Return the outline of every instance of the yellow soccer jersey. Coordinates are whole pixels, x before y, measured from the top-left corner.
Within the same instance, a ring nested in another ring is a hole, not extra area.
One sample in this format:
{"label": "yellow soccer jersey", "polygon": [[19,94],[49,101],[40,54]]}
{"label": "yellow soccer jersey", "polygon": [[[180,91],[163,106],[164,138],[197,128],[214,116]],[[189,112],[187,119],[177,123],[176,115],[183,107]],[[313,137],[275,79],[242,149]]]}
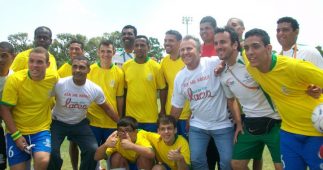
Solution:
{"label": "yellow soccer jersey", "polygon": [[173,170],[177,170],[177,167],[175,162],[168,159],[168,152],[171,150],[175,150],[179,148],[181,148],[180,151],[183,156],[186,163],[186,164],[190,166],[190,152],[189,145],[186,139],[180,135],[177,135],[175,140],[174,144],[170,146],[165,144],[164,142],[158,133],[150,132],[145,132],[145,135],[148,141],[150,142],[154,149],[156,154],[157,160],[166,164]]}
{"label": "yellow soccer jersey", "polygon": [[125,77],[125,86],[127,87],[126,106],[126,115],[134,117],[138,122],[143,123],[155,123],[157,120],[158,111],[157,102],[157,89],[164,89],[166,85],[161,71],[160,66],[156,61],[150,59],[146,62],[142,64],[136,63],[134,59],[127,61],[123,66]]}
{"label": "yellow soccer jersey", "polygon": [[[171,109],[171,100],[173,92],[174,86],[174,82],[176,75],[179,71],[185,67],[185,65],[181,58],[179,58],[175,61],[171,59],[169,54],[164,57],[164,58],[161,62],[161,69],[168,86],[167,100],[166,103],[166,114],[168,114],[169,116]],[[186,100],[181,114],[179,119],[182,120],[187,120],[189,117],[191,113],[190,111],[189,104],[188,100]]]}
{"label": "yellow soccer jersey", "polygon": [[[33,49],[28,49],[18,54],[15,58],[10,68],[15,72],[25,69],[28,69],[28,61],[30,53],[32,50]],[[49,54],[49,58],[50,66],[47,68],[55,71],[57,71],[57,65],[55,57],[50,53]]]}
{"label": "yellow soccer jersey", "polygon": [[245,56],[246,65],[247,69],[252,76],[271,97],[275,103],[282,120],[282,124],[281,128],[286,131],[297,134],[309,136],[323,136],[323,134],[314,129],[311,119],[312,112],[317,105],[323,102],[323,95],[319,99],[315,99],[306,93],[309,84],[314,84],[320,87],[323,87],[323,70],[315,67],[312,63],[283,56],[279,56],[273,55],[271,70],[270,72],[264,73],[258,71],[255,67],[251,67]]}
{"label": "yellow soccer jersey", "polygon": [[[122,148],[120,142],[120,140],[118,140],[115,148],[107,148],[106,153],[109,157],[112,153],[116,152],[120,153],[122,156],[132,163],[135,163],[139,155],[139,154],[132,150],[127,150]],[[137,140],[136,140],[135,144],[138,145],[149,148],[153,149],[150,143],[145,137],[145,135],[146,131],[142,130],[138,130],[137,136]]]}
{"label": "yellow soccer jersey", "polygon": [[[91,65],[91,70],[89,74],[88,75],[88,79],[92,81],[101,87],[104,93],[108,103],[112,106],[115,112],[117,112],[117,102],[116,98],[118,97],[122,97],[124,94],[124,76],[123,72],[120,68],[115,65],[113,65],[108,69],[104,69],[100,67],[99,63],[96,63]],[[88,117],[90,121],[90,125],[92,126],[104,128],[116,128],[116,122],[115,122],[109,117],[106,114],[97,104],[93,103],[92,103],[88,109]],[[121,113],[118,114],[121,115]]]}
{"label": "yellow soccer jersey", "polygon": [[4,89],[3,94],[2,103],[6,105],[13,106],[11,111],[14,122],[17,128],[23,135],[32,134],[45,130],[49,130],[50,125],[51,121],[51,108],[50,106],[52,97],[51,96],[52,91],[59,78],[56,72],[51,70],[47,69],[45,78],[40,81],[36,81],[32,80],[29,76],[28,70],[23,70],[19,71],[8,77]]}
{"label": "yellow soccer jersey", "polygon": [[58,69],[58,73],[60,77],[60,78],[69,77],[67,76],[72,76],[72,67],[71,63],[67,62],[65,63]]}

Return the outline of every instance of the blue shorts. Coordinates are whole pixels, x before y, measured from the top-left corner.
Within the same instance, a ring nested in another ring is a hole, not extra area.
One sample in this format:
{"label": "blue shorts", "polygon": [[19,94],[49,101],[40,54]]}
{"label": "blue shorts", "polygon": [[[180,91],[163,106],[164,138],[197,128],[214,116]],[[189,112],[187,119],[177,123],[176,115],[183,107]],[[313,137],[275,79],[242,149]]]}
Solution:
{"label": "blue shorts", "polygon": [[[23,135],[29,145],[34,144],[35,146],[31,148],[31,152],[46,152],[50,153],[51,151],[51,135],[49,131],[42,131],[35,134],[25,135]],[[11,137],[11,134],[7,133],[9,134],[6,134],[7,153],[9,165],[10,166],[27,161],[31,159],[31,155],[19,149],[14,142]]]}
{"label": "blue shorts", "polygon": [[187,120],[178,120],[177,123],[177,134],[180,135],[181,135],[188,140],[188,132],[186,130],[186,124]]}
{"label": "blue shorts", "polygon": [[107,128],[103,128],[92,126],[90,126],[91,129],[98,143],[98,146],[103,145],[101,144],[105,143],[106,139],[115,131],[118,129]]}
{"label": "blue shorts", "polygon": [[323,159],[320,159],[318,153],[320,149],[320,147],[323,143],[323,137],[317,136],[307,136],[296,134],[290,133],[283,130],[281,130],[280,133],[280,139],[281,154],[282,162],[284,170],[306,169],[307,165],[311,170],[318,169],[323,169]]}
{"label": "blue shorts", "polygon": [[157,132],[157,124],[155,123],[138,123],[138,129],[142,129],[146,131],[155,132]]}

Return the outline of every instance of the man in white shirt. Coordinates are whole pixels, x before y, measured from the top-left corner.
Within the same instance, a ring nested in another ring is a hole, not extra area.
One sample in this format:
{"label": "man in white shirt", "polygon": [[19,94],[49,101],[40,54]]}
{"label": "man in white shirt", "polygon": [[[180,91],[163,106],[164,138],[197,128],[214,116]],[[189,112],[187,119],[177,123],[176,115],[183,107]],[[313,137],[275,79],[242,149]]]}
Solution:
{"label": "man in white shirt", "polygon": [[89,121],[86,119],[87,109],[92,102],[97,103],[106,113],[110,117],[117,122],[119,118],[111,106],[107,103],[102,90],[100,87],[86,78],[90,70],[90,62],[83,56],[79,57],[72,58],[72,76],[60,79],[56,85],[54,90],[54,94],[56,98],[56,104],[53,110],[53,121],[51,126],[52,148],[50,164],[49,163],[48,169],[61,169],[63,161],[60,156],[60,147],[66,136],[80,147],[81,153],[81,161],[80,170],[95,169],[97,163],[94,159],[94,155],[98,145],[92,131],[89,126]]}
{"label": "man in white shirt", "polygon": [[208,165],[206,159],[206,153],[207,145],[210,139],[213,138],[220,154],[220,168],[223,170],[231,169],[230,163],[232,155],[233,141],[234,132],[232,123],[229,118],[229,114],[227,110],[228,105],[233,114],[233,117],[237,125],[236,135],[241,129],[241,121],[237,106],[233,104],[234,100],[227,100],[222,89],[219,78],[215,76],[213,70],[220,62],[219,57],[201,58],[200,55],[200,43],[198,39],[191,36],[186,36],[182,41],[180,48],[180,55],[186,66],[176,75],[172,103],[171,115],[178,118],[184,105],[186,99],[190,100],[190,107],[192,111],[190,122],[189,139],[189,143],[191,150],[191,161],[193,169],[208,169]]}

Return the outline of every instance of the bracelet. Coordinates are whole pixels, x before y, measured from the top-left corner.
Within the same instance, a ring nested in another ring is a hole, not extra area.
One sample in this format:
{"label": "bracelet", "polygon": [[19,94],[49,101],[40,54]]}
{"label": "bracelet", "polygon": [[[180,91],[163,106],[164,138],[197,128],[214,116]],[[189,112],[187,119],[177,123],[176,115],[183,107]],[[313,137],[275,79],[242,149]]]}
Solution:
{"label": "bracelet", "polygon": [[19,132],[21,131],[16,131],[15,133],[11,134],[11,138],[15,141],[23,135]]}

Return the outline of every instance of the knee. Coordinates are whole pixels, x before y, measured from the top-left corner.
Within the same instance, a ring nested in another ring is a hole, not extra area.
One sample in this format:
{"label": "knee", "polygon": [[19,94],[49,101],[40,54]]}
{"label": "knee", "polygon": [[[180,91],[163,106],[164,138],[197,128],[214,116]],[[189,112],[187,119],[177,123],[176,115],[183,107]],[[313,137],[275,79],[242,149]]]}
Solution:
{"label": "knee", "polygon": [[148,158],[142,157],[144,156],[139,156],[136,163],[137,163],[137,167],[140,169],[152,169],[153,165],[153,160]]}
{"label": "knee", "polygon": [[127,167],[127,163],[128,165],[127,161],[120,153],[116,152],[112,154],[110,159],[111,163],[111,168],[116,168]]}
{"label": "knee", "polygon": [[162,165],[156,164],[158,165],[153,166],[152,170],[166,170]]}
{"label": "knee", "polygon": [[248,170],[247,163],[248,165],[248,161],[236,160],[232,160],[231,162],[231,166],[233,170]]}

